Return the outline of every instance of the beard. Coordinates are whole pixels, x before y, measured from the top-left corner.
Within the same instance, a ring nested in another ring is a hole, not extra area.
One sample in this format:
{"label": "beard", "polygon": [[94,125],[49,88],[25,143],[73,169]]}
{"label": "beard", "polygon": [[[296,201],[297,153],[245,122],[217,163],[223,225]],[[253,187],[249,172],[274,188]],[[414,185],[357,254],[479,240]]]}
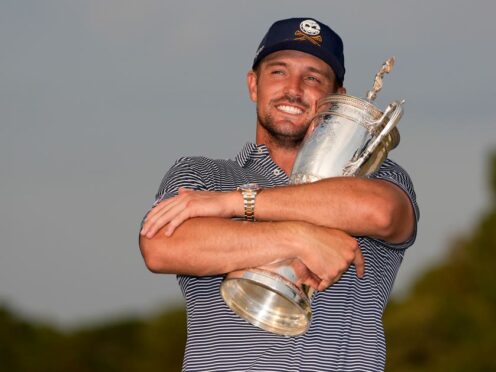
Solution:
{"label": "beard", "polygon": [[[300,147],[310,125],[311,119],[304,125],[297,126],[293,126],[289,119],[287,121],[289,125],[283,125],[275,123],[275,121],[269,109],[267,114],[262,115],[258,107],[257,109],[257,118],[262,127],[268,132],[273,143],[279,147],[290,149],[296,149]],[[268,102],[270,107],[275,107],[280,104],[289,103],[296,103],[308,109],[309,105],[301,100],[302,99],[288,96]]]}

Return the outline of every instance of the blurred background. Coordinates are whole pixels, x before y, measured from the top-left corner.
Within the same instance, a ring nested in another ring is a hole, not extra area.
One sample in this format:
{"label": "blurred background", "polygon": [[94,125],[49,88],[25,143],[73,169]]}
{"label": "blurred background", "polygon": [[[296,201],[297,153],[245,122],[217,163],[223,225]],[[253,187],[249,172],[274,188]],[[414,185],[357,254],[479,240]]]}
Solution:
{"label": "blurred background", "polygon": [[232,158],[246,142],[254,140],[255,109],[246,92],[245,77],[260,41],[273,21],[292,16],[317,18],[335,29],[344,39],[347,74],[344,82],[350,95],[364,96],[383,61],[394,54],[397,62],[376,102],[383,109],[391,100],[406,99],[405,114],[400,124],[401,144],[390,156],[408,170],[414,182],[421,211],[417,242],[407,253],[385,316],[389,371],[496,371],[493,355],[496,342],[496,288],[493,268],[496,244],[496,138],[494,102],[496,95],[495,3],[489,0],[373,1],[261,1],[57,0],[0,0],[0,371],[117,371],[180,370],[185,330],[182,298],[173,275],[151,275],[143,264],[137,243],[140,220],[152,203],[161,178],[177,157],[185,155],[204,155],[216,158]]}

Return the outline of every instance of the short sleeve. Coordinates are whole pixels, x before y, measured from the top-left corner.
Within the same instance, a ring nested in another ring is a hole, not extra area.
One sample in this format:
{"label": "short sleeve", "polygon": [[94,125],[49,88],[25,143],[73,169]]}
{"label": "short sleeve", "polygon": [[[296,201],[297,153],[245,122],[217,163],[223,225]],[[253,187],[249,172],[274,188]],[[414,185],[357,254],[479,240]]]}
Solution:
{"label": "short sleeve", "polygon": [[[182,157],[175,162],[162,179],[158,190],[155,196],[155,201],[153,204],[152,208],[162,201],[178,194],[178,189],[181,187],[197,190],[205,190],[207,189],[203,180],[195,165],[194,159],[189,157]],[[151,209],[150,209],[143,218],[141,222],[140,229],[141,229],[147,216]]]}
{"label": "short sleeve", "polygon": [[179,187],[183,187],[196,190],[207,190],[204,182],[201,176],[197,171],[192,158],[186,157],[178,159],[165,175],[162,180],[155,198],[155,204],[173,196],[177,195]]}
{"label": "short sleeve", "polygon": [[368,178],[385,180],[394,184],[403,190],[409,198],[412,204],[415,216],[415,222],[414,230],[411,237],[403,243],[395,244],[390,243],[377,239],[380,243],[387,247],[395,249],[405,249],[412,245],[415,241],[417,232],[417,224],[420,214],[412,181],[409,175],[403,168],[393,161],[389,159],[386,159],[379,169],[374,173],[369,176]]}

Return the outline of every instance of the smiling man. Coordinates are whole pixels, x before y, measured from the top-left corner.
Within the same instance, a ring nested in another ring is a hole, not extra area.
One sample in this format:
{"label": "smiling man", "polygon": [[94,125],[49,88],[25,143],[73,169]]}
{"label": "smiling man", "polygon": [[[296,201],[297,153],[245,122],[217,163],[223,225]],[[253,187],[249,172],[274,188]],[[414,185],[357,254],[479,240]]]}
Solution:
{"label": "smiling man", "polygon": [[[343,82],[345,72],[342,39],[326,25],[310,18],[295,18],[275,22],[262,40],[247,78],[249,94],[257,106],[256,143],[248,143],[233,160],[215,160],[203,157],[180,158],[162,180],[154,205],[145,218],[140,235],[140,246],[147,268],[156,273],[176,273],[186,301],[188,321],[188,333],[183,369],[189,371],[378,371],[385,365],[385,343],[382,322],[382,314],[405,251],[415,240],[418,211],[410,178],[403,169],[391,160],[386,160],[379,170],[369,178],[337,177],[308,184],[288,186],[289,176],[302,141],[316,112],[317,102],[330,93],[344,93]],[[313,317],[310,329],[302,336],[290,338],[268,333],[248,323],[233,313],[221,299],[219,288],[225,274],[235,270],[264,265],[291,258],[303,273],[303,281],[317,290],[312,300]]]}

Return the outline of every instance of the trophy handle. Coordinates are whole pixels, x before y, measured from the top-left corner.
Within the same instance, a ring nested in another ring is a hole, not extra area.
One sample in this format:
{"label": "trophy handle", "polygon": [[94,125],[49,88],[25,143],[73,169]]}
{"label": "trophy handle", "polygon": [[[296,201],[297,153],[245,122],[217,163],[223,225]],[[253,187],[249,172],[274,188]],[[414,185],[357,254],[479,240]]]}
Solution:
{"label": "trophy handle", "polygon": [[359,170],[388,134],[394,129],[401,118],[403,113],[403,105],[405,101],[394,101],[388,105],[382,116],[377,121],[367,124],[374,127],[382,126],[383,122],[389,117],[389,121],[385,124],[379,133],[369,144],[361,154],[358,159],[350,162],[343,170],[343,176],[355,176]]}

